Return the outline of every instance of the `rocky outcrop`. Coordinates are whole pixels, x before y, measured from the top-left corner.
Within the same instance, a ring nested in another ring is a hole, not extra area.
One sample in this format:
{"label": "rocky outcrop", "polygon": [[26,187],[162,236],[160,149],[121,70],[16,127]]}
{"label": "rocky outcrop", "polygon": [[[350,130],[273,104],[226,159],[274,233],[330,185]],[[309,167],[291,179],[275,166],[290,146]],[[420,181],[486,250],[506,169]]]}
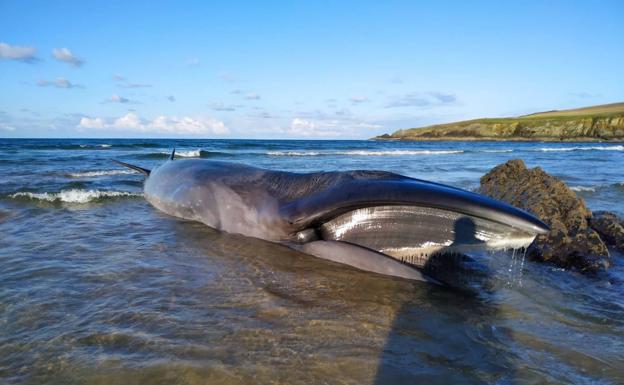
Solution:
{"label": "rocky outcrop", "polygon": [[534,214],[550,226],[551,230],[548,234],[538,236],[526,253],[534,260],[549,262],[565,268],[576,268],[582,271],[593,272],[605,269],[609,266],[609,252],[601,237],[590,225],[592,214],[581,199],[560,180],[546,173],[540,168],[527,169],[522,160],[511,160],[494,168],[481,178],[479,192],[496,199],[504,201]]}
{"label": "rocky outcrop", "polygon": [[590,221],[590,225],[601,237],[607,244],[613,246],[622,253],[624,253],[624,221],[614,213],[603,211],[593,212],[593,215]]}

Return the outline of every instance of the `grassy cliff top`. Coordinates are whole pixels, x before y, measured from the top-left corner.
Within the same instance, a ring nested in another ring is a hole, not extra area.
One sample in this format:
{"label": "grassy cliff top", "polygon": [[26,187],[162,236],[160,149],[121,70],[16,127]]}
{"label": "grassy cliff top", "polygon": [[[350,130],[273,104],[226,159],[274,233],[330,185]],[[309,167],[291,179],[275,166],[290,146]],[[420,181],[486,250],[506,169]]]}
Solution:
{"label": "grassy cliff top", "polygon": [[[481,138],[485,139],[489,138],[502,140],[507,139],[512,140],[517,137],[528,140],[547,138],[551,135],[560,139],[572,139],[576,136],[587,137],[587,120],[617,117],[624,117],[624,102],[615,103],[565,110],[556,110],[540,112],[516,117],[494,118],[484,118],[399,130],[390,135],[385,134],[376,138],[377,139],[425,140],[446,138],[453,140],[460,138],[468,140]],[[568,129],[572,125],[582,127],[576,131]],[[623,119],[618,119],[618,130]]]}
{"label": "grassy cliff top", "polygon": [[601,116],[618,115],[624,113],[624,102],[616,103],[593,106],[564,110],[556,110],[534,113],[517,117],[517,119],[549,118],[568,117],[590,117]]}

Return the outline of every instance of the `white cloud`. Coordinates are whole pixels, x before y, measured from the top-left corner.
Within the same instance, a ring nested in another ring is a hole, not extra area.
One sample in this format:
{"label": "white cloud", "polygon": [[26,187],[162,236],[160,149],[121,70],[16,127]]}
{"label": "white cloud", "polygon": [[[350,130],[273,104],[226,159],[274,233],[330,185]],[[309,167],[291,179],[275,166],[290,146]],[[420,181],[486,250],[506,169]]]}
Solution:
{"label": "white cloud", "polygon": [[143,83],[124,83],[126,84],[122,84],[121,87],[126,88],[148,88],[153,86],[151,84]]}
{"label": "white cloud", "polygon": [[102,118],[94,118],[94,119],[86,117],[82,117],[79,123],[79,127],[93,129],[100,129],[105,128],[106,124]]}
{"label": "white cloud", "polygon": [[124,76],[118,73],[117,73],[113,75],[113,81],[118,82],[118,86],[124,88],[147,88],[152,87],[152,84],[144,83],[135,83],[129,82],[127,78]]}
{"label": "white cloud", "polygon": [[220,72],[218,75],[220,79],[226,82],[232,82],[236,81],[236,79],[231,73],[227,72]]}
{"label": "white cloud", "polygon": [[190,58],[186,60],[185,64],[190,67],[199,66],[201,62],[198,58]]}
{"label": "white cloud", "polygon": [[360,104],[366,102],[370,101],[369,100],[367,97],[363,96],[354,96],[349,99],[351,103],[355,105]]}
{"label": "white cloud", "polygon": [[132,104],[139,104],[139,102],[135,100],[132,100],[128,98],[121,96],[117,94],[113,94],[110,98],[105,99],[102,103],[104,104],[109,103]]}
{"label": "white cloud", "polygon": [[0,130],[7,131],[14,131],[15,129],[15,127],[9,125],[4,123],[0,122]]}
{"label": "white cloud", "polygon": [[246,100],[258,100],[260,99],[260,95],[256,93],[252,92],[249,92],[245,97]]}
{"label": "white cloud", "polygon": [[53,57],[57,60],[64,62],[74,67],[79,67],[83,65],[84,61],[76,56],[67,48],[54,48],[52,52]]}
{"label": "white cloud", "polygon": [[456,95],[437,92],[422,92],[420,93],[410,93],[400,96],[392,98],[385,106],[385,108],[412,107],[431,107],[454,104],[458,101]]}
{"label": "white cloud", "polygon": [[110,98],[106,100],[106,102],[115,103],[129,103],[130,101],[129,99],[118,95],[117,94],[113,94]]}
{"label": "white cloud", "polygon": [[78,125],[78,129],[105,129],[131,131],[143,133],[168,134],[179,135],[206,135],[210,134],[219,135],[229,134],[229,130],[224,123],[216,119],[209,117],[203,117],[199,118],[168,116],[161,115],[150,121],[142,119],[135,113],[131,112],[110,121],[101,118],[94,118],[82,117]]}
{"label": "white cloud", "polygon": [[340,121],[336,120],[330,120],[322,121],[306,119],[296,117],[291,120],[290,126],[283,131],[288,135],[296,137],[313,137],[317,138],[322,137],[338,137],[343,135],[340,125]]}
{"label": "white cloud", "polygon": [[33,62],[37,61],[36,55],[36,50],[34,47],[24,46],[12,46],[6,43],[0,43],[0,59],[13,60],[25,62]]}
{"label": "white cloud", "polygon": [[128,129],[134,129],[141,130],[145,127],[141,123],[140,117],[134,113],[130,112],[123,116],[116,119],[115,120],[112,125],[113,128]]}
{"label": "white cloud", "polygon": [[209,107],[213,110],[218,111],[228,111],[226,112],[236,111],[236,110],[238,106],[234,105],[227,105],[220,101],[217,102],[209,103]]}
{"label": "white cloud", "polygon": [[176,100],[175,96],[173,95],[169,95],[167,98],[167,100],[171,102],[175,102]]}
{"label": "white cloud", "polygon": [[38,80],[37,85],[41,87],[53,86],[57,88],[71,89],[72,88],[83,88],[83,86],[79,84],[72,83],[68,80],[64,78],[60,77],[55,80]]}
{"label": "white cloud", "polygon": [[337,114],[328,114],[321,111],[315,111],[306,113],[300,113],[291,120],[290,126],[282,133],[295,137],[333,138],[338,137],[349,137],[360,136],[364,132],[380,128],[381,126],[366,121],[353,116],[349,112],[344,115]]}

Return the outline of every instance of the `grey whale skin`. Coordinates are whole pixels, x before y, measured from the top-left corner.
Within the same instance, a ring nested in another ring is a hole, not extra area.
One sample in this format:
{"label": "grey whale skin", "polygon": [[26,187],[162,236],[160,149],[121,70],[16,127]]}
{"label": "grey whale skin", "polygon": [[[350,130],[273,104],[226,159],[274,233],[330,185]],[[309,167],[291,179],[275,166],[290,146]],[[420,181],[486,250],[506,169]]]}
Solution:
{"label": "grey whale skin", "polygon": [[152,171],[122,162],[115,162],[147,174],[143,194],[153,206],[170,215],[200,222],[218,230],[282,243],[308,254],[376,273],[417,280],[436,281],[420,271],[433,255],[464,253],[476,250],[527,247],[537,235],[548,231],[548,227],[537,218],[512,206],[465,190],[382,171],[362,171],[299,173],[268,170],[235,163],[200,159],[173,159],[174,153],[169,160]]}

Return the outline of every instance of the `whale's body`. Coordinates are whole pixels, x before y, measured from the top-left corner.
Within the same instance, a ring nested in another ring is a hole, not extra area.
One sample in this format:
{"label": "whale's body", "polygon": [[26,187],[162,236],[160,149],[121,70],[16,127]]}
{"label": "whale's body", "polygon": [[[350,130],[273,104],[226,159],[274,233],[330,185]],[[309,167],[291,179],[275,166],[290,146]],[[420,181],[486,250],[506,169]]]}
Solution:
{"label": "whale's body", "polygon": [[527,213],[504,203],[460,189],[381,171],[365,171],[298,173],[268,170],[235,163],[198,159],[169,160],[152,171],[133,167],[148,174],[144,187],[145,197],[153,206],[170,215],[198,221],[219,230],[287,244],[306,253],[373,272],[413,279],[427,279],[418,269],[425,267],[431,255],[443,253],[465,253],[473,250],[526,247],[536,236],[549,230],[544,223]]}

